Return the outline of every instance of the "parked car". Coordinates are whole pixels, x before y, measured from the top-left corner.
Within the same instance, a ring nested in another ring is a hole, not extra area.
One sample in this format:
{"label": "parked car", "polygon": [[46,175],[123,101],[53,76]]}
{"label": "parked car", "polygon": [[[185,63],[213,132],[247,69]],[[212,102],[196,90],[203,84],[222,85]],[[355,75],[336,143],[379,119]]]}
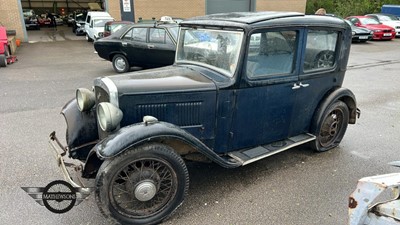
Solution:
{"label": "parked car", "polygon": [[64,17],[64,23],[67,24],[68,27],[72,27],[74,22],[75,22],[74,15],[75,14],[72,13],[68,14],[68,15]]}
{"label": "parked car", "polygon": [[74,21],[72,28],[72,32],[76,34],[76,36],[80,35],[84,35],[86,34],[85,29],[85,20],[87,15],[87,11],[76,11],[73,13]]}
{"label": "parked car", "polygon": [[38,16],[38,21],[40,25],[40,26],[44,27],[42,26],[51,26],[51,20],[48,16],[47,14],[40,14],[42,15]]}
{"label": "parked car", "polygon": [[98,39],[103,35],[105,23],[110,21],[114,21],[114,17],[113,19],[110,14],[106,12],[95,11],[92,11],[88,12],[86,17],[85,24],[86,40],[89,42],[94,41]]}
{"label": "parked car", "polygon": [[125,26],[134,24],[134,22],[128,21],[108,21],[110,22],[106,22],[104,28],[104,33],[99,37],[105,37],[109,36],[113,33],[117,31]]}
{"label": "parked car", "polygon": [[130,25],[128,29],[123,29],[123,32],[118,32],[110,36],[100,39],[94,43],[94,47],[100,57],[112,62],[113,67],[116,72],[121,73],[127,72],[130,68],[134,66],[146,68],[154,68],[173,64],[175,56],[176,45],[178,32],[178,24],[174,22],[165,23],[163,20],[155,23],[139,23],[132,25]]}
{"label": "parked car", "polygon": [[352,32],[352,41],[355,42],[364,42],[368,41],[372,39],[373,35],[374,32],[366,28],[358,27],[353,24],[348,20],[344,20],[351,26]]}
{"label": "parked car", "polygon": [[376,13],[374,14],[368,14],[365,16],[369,16],[374,18],[383,24],[391,27],[395,29],[396,33],[396,36],[400,36],[400,21],[398,17],[394,15],[381,13]]}
{"label": "parked car", "polygon": [[62,26],[64,23],[63,19],[60,17],[60,15],[52,13],[52,15],[54,18],[57,26]]}
{"label": "parked car", "polygon": [[[342,87],[348,61],[352,38],[350,26],[340,18],[280,12],[236,12],[207,15],[181,21],[175,63],[169,66],[95,79],[93,89],[79,88],[76,92],[76,98],[68,102],[61,110],[67,124],[66,135],[66,146],[61,145],[54,131],[50,136],[50,142],[56,154],[57,164],[61,167],[65,178],[75,187],[83,187],[71,179],[63,158],[66,154],[84,164],[75,167],[82,177],[95,179],[95,198],[100,210],[106,217],[123,224],[157,224],[169,217],[182,203],[188,191],[189,175],[185,161],[214,162],[226,168],[236,168],[306,143],[316,151],[325,152],[339,145],[349,124],[354,124],[359,114],[355,97],[349,89]],[[135,36],[135,28],[141,28],[143,34],[155,27],[131,26],[129,37],[137,37],[145,43],[152,34]],[[147,44],[141,54],[147,54]],[[164,34],[168,30],[164,29],[157,33]],[[103,39],[113,39],[112,35]]]}
{"label": "parked car", "polygon": [[354,25],[358,27],[361,27],[366,28],[372,30],[374,33],[372,39],[373,40],[381,40],[386,39],[390,40],[394,38],[395,38],[396,34],[395,29],[389,26],[381,24],[380,22],[373,18],[368,16],[352,16],[345,18],[348,20]]}
{"label": "parked car", "polygon": [[30,9],[23,9],[23,13],[25,25],[26,29],[30,29],[32,28],[38,30],[40,29],[40,25],[36,14],[35,14],[34,10]]}

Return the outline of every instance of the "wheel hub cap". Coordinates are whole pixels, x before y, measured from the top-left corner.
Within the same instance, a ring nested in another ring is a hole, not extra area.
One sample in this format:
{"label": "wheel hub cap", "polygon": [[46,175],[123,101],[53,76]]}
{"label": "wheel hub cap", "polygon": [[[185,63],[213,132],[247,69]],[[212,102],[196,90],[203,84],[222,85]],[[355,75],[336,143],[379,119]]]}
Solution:
{"label": "wheel hub cap", "polygon": [[116,66],[119,70],[123,70],[125,67],[125,63],[123,59],[120,58],[116,60]]}
{"label": "wheel hub cap", "polygon": [[152,181],[144,181],[137,185],[134,192],[136,198],[140,201],[148,201],[150,200],[156,195],[157,189],[155,185]]}

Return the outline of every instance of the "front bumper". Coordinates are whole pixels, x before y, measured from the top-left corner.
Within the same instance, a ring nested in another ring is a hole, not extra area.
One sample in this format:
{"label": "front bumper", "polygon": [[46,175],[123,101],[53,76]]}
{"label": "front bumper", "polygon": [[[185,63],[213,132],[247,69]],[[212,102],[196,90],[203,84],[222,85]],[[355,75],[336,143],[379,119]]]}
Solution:
{"label": "front bumper", "polygon": [[[50,134],[49,139],[50,149],[55,157],[57,164],[57,165],[60,169],[64,177],[64,180],[71,184],[74,187],[81,188],[81,191],[85,193],[90,193],[90,188],[87,188],[87,185],[85,185],[83,180],[80,176],[81,173],[82,175],[83,165],[81,164],[77,164],[66,162],[65,161],[63,157],[65,156],[67,152],[67,148],[63,146],[57,138],[55,133],[54,131]],[[69,172],[73,170],[73,173]],[[73,181],[76,180],[77,182]]]}

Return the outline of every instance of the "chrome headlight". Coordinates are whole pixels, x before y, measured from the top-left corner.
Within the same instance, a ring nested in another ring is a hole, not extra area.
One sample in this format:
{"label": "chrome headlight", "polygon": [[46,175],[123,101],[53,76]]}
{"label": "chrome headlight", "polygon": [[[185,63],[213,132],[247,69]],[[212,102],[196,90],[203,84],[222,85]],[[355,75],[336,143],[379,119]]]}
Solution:
{"label": "chrome headlight", "polygon": [[121,110],[117,107],[110,103],[106,102],[103,102],[98,104],[97,109],[97,119],[102,130],[108,132],[114,130],[118,127],[121,120],[122,120],[123,114]]}
{"label": "chrome headlight", "polygon": [[76,98],[78,105],[78,107],[81,112],[90,110],[95,104],[95,96],[94,92],[84,88],[80,88],[76,90]]}
{"label": "chrome headlight", "polygon": [[356,33],[357,32],[352,31],[352,35],[353,37]]}

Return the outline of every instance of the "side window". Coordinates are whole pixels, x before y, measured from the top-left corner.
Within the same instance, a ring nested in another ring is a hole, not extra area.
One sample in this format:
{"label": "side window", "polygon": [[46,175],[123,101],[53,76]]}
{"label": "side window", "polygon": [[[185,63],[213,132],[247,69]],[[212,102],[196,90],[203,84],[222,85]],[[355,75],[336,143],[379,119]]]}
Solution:
{"label": "side window", "polygon": [[271,32],[256,33],[252,34],[250,38],[246,69],[248,78],[267,77],[273,75],[289,74],[293,72],[295,55],[297,47],[298,31],[269,31]]}
{"label": "side window", "polygon": [[336,46],[338,38],[338,32],[329,30],[309,30],[307,34],[307,38],[305,54],[305,58],[303,68],[304,72],[307,72],[315,70],[325,69],[329,69],[333,68],[335,64],[336,52]]}
{"label": "side window", "polygon": [[135,29],[132,29],[130,30],[124,35],[122,39],[128,41],[132,41],[133,40],[132,33],[132,31]]}
{"label": "side window", "polygon": [[147,28],[133,28],[132,31],[132,40],[135,41],[142,42],[146,42],[147,30]]}
{"label": "side window", "polygon": [[156,28],[150,28],[149,42],[154,43],[162,43],[162,44],[166,43],[166,36],[168,36],[165,30],[164,29]]}
{"label": "side window", "polygon": [[351,18],[350,21],[354,24],[356,24],[358,21],[358,19],[356,18]]}
{"label": "side window", "polygon": [[89,23],[91,19],[91,18],[90,14],[89,16],[87,16],[86,22]]}
{"label": "side window", "polygon": [[127,32],[124,36],[123,39],[126,40],[131,41],[146,42],[146,38],[147,28],[133,28]]}

